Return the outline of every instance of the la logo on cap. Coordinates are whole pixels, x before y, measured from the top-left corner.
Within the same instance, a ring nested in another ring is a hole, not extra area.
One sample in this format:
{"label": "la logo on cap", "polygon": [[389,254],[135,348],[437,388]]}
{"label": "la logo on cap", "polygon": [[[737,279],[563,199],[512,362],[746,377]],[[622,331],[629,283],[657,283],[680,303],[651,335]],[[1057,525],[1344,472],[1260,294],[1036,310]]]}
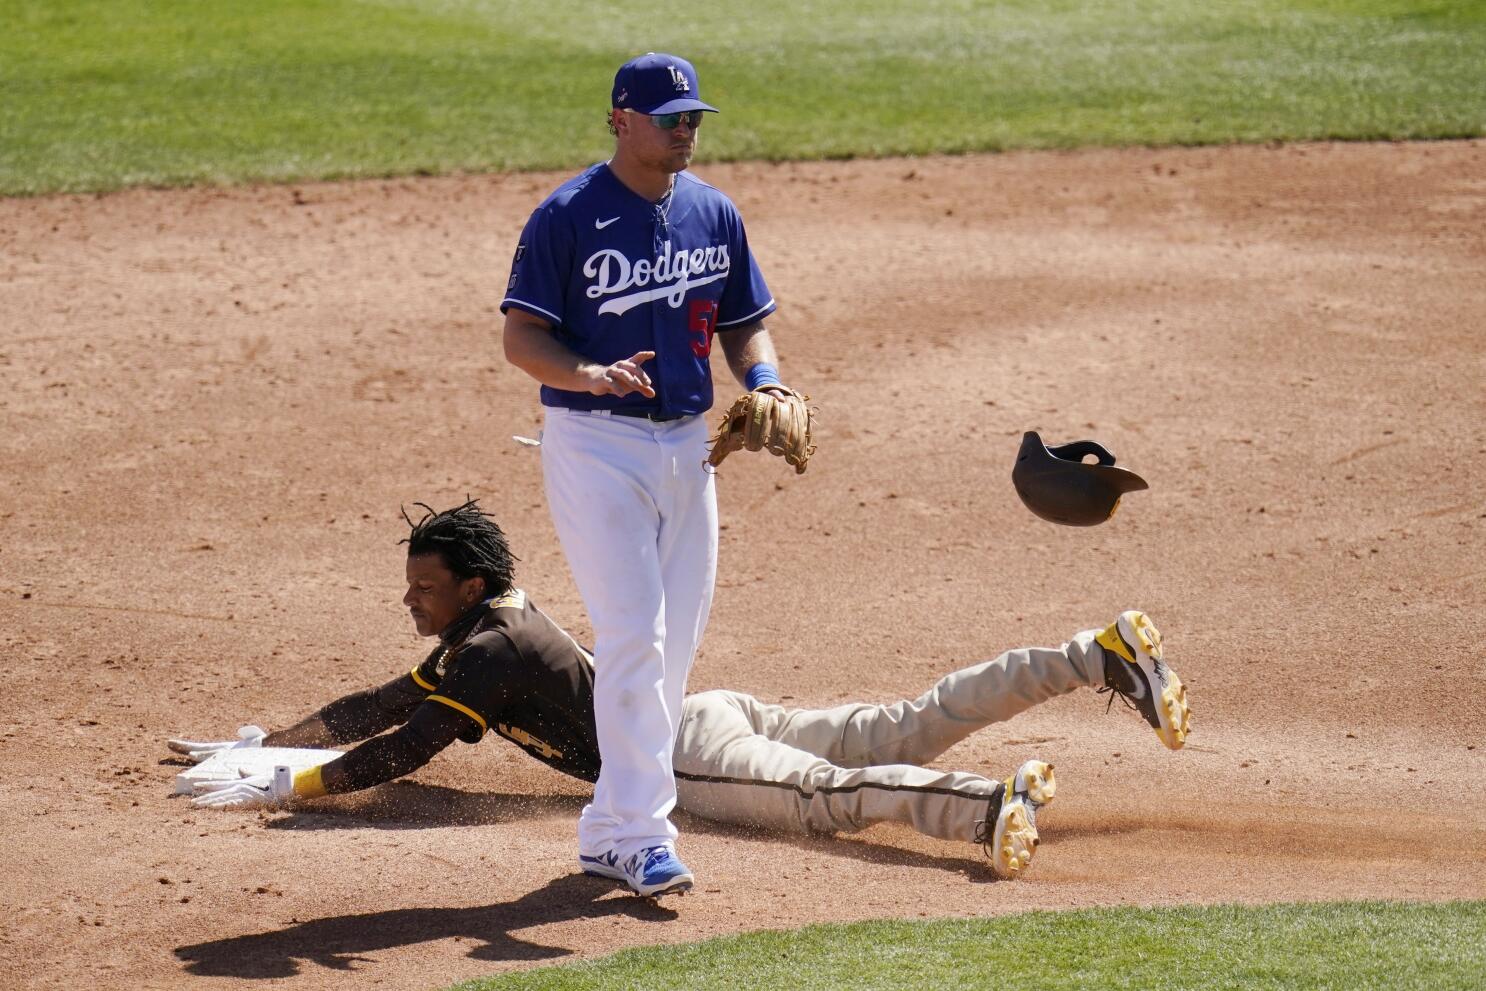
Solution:
{"label": "la logo on cap", "polygon": [[674,88],[679,92],[687,92],[690,88],[689,83],[684,74],[673,64],[667,66],[671,77]]}

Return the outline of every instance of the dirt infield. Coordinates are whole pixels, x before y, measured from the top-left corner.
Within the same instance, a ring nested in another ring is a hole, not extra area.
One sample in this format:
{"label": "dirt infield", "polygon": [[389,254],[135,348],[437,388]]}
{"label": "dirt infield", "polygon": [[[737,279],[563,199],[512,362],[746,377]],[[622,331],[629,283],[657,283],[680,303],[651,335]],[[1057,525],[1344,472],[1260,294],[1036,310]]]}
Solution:
{"label": "dirt infield", "polygon": [[[0,719],[0,986],[433,988],[482,974],[622,948],[821,921],[998,913],[1092,905],[1365,897],[1486,898],[1486,619],[1486,142],[1119,151],[699,169],[737,199],[782,310],[773,324],[787,377],[823,407],[819,455],[799,479],[775,461],[735,454],[719,479],[724,531],[717,603],[691,687],[728,687],[802,705],[914,695],[943,672],[1019,644],[1054,642],[1138,604],[1154,616],[1194,700],[1193,744],[1171,755],[1135,716],[1086,692],[1063,698],[954,748],[941,763],[1001,775],[1034,754],[1056,762],[1061,784],[1038,861],[1024,881],[995,883],[977,850],[881,825],[854,837],[803,841],[680,821],[699,891],[656,908],[572,872],[581,789],[495,739],[447,752],[407,781],[291,814],[207,813],[172,797],[164,736],[229,734],[242,721],[280,727],[331,698],[405,671],[424,652],[401,608],[400,504],[482,497],[511,533],[525,588],[577,633],[588,627],[542,503],[538,456],[510,439],[539,429],[535,386],[500,357],[497,305],[520,224],[557,176],[524,175],[0,201],[0,617],[7,705]],[[1151,481],[1106,527],[1076,531],[1038,522],[1017,503],[1008,475],[1022,430],[1058,441],[1095,436]]]}

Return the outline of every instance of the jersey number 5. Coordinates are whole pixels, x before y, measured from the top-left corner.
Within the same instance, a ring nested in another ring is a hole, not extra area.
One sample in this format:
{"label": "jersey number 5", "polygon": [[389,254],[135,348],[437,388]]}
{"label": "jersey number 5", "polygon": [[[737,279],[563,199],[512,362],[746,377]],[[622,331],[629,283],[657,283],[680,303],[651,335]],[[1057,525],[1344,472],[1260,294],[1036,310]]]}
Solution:
{"label": "jersey number 5", "polygon": [[689,331],[692,337],[691,348],[697,358],[706,359],[710,354],[712,340],[715,333],[718,311],[718,302],[707,299],[692,299],[690,303]]}

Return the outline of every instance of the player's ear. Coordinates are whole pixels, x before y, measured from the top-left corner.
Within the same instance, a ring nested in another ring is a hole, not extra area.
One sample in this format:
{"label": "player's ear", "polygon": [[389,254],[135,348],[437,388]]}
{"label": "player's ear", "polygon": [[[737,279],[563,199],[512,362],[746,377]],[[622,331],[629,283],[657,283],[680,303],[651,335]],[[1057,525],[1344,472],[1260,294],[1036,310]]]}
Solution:
{"label": "player's ear", "polygon": [[464,580],[461,584],[461,596],[467,605],[471,605],[486,597],[487,593],[486,579],[482,576],[477,575]]}

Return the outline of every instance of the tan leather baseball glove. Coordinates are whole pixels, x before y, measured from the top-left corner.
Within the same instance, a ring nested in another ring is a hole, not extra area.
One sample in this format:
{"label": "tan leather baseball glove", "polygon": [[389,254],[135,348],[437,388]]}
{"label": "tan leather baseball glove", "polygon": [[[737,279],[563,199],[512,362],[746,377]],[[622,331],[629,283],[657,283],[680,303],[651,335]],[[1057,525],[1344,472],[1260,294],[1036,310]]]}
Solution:
{"label": "tan leather baseball glove", "polygon": [[816,448],[811,442],[812,420],[815,412],[808,404],[810,398],[784,386],[769,385],[741,395],[725,413],[712,439],[707,463],[715,469],[733,451],[744,449],[755,451],[763,449],[782,457],[800,474],[804,472],[808,461]]}

